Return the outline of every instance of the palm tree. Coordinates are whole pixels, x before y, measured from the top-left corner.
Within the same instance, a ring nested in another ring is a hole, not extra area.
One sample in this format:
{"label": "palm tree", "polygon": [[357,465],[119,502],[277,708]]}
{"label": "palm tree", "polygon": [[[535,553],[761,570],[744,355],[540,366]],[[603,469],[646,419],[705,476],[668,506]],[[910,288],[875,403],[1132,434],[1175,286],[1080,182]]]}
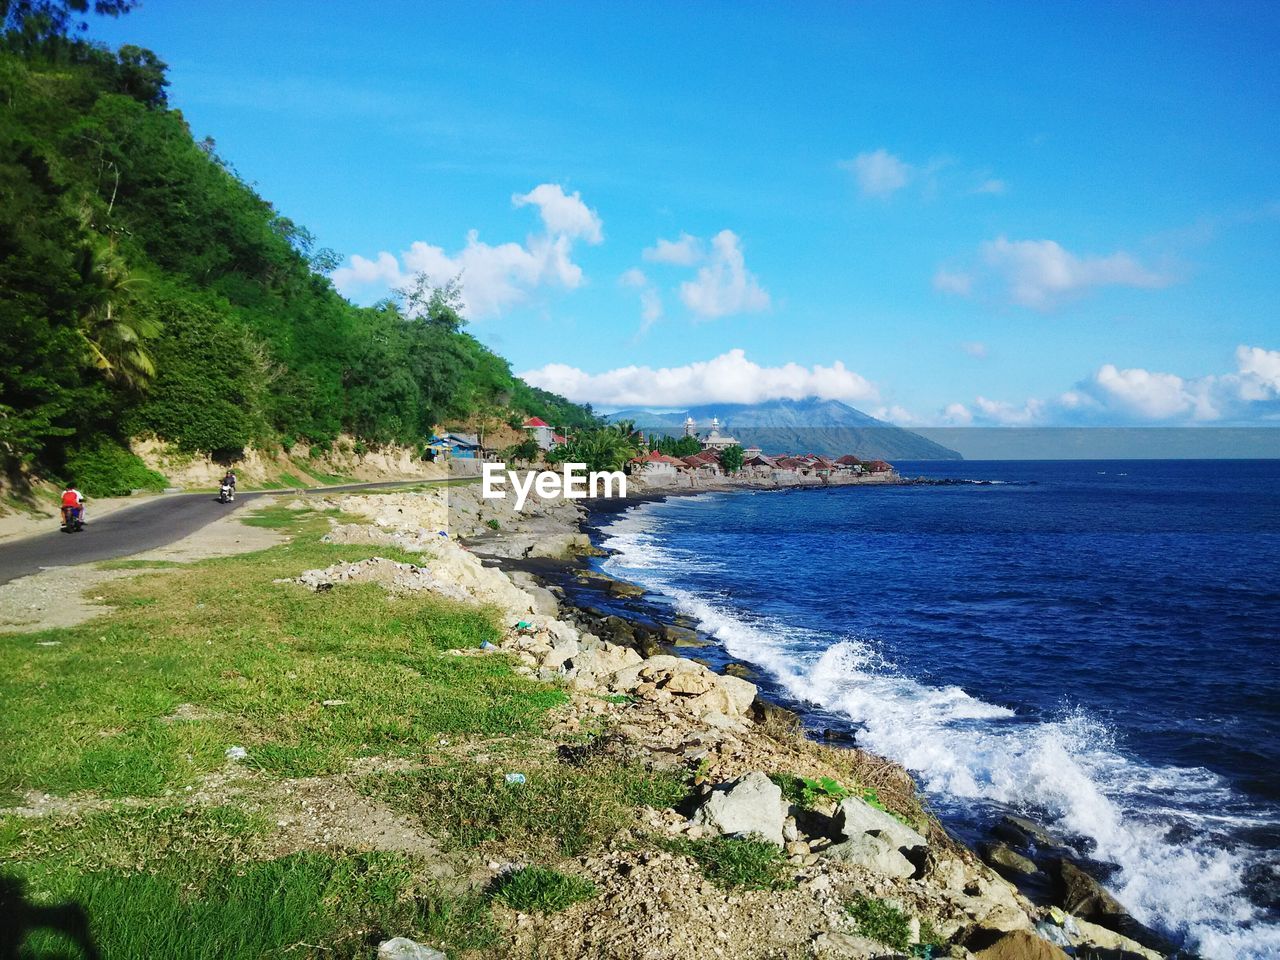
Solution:
{"label": "palm tree", "polygon": [[77,253],[76,264],[85,297],[78,317],[80,333],[91,361],[109,380],[119,380],[136,389],[144,389],[156,373],[154,363],[143,343],[159,334],[159,325],[148,318],[127,312],[129,288],[135,283],[123,262],[110,247],[86,245]]}

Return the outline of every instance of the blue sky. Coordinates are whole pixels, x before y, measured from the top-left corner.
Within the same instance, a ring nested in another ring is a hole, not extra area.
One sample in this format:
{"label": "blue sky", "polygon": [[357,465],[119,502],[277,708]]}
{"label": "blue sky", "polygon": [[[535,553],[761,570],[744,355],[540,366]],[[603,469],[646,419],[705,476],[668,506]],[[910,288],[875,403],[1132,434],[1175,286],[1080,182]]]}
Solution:
{"label": "blue sky", "polygon": [[93,37],[153,47],[171,66],[171,101],[267,199],[349,259],[334,279],[357,302],[373,302],[419,268],[441,281],[461,269],[474,332],[538,383],[601,406],[743,401],[807,393],[836,397],[903,423],[1263,423],[1280,416],[1280,4],[1268,3],[582,4],[149,2],[124,19],[94,23]]}

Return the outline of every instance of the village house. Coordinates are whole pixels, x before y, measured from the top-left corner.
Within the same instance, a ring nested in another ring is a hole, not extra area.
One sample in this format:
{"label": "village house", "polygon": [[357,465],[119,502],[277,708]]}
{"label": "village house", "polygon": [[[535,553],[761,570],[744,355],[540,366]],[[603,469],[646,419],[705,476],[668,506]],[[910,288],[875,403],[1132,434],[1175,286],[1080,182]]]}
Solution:
{"label": "village house", "polygon": [[550,450],[554,445],[554,433],[553,428],[539,417],[533,416],[525,420],[522,427],[536,443],[540,450]]}
{"label": "village house", "polygon": [[466,460],[483,459],[482,447],[477,436],[472,434],[448,433],[442,435],[433,435],[427,443],[427,448],[431,453],[433,459],[440,459],[444,458]]}
{"label": "village house", "polygon": [[661,485],[674,483],[682,473],[690,469],[684,461],[664,454],[654,449],[647,454],[633,458],[628,463],[628,472],[642,477],[647,481]]}

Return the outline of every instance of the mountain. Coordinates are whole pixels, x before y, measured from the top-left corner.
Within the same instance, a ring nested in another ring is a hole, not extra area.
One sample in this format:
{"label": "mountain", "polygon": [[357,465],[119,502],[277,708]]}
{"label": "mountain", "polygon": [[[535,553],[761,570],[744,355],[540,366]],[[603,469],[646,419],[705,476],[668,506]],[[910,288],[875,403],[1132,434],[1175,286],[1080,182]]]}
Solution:
{"label": "mountain", "polygon": [[863,459],[880,458],[887,460],[963,459],[961,454],[915,433],[874,418],[840,401],[810,398],[802,400],[779,399],[757,404],[709,404],[678,411],[623,410],[609,415],[610,421],[631,420],[641,429],[680,436],[686,417],[693,417],[700,433],[706,434],[713,417],[720,420],[720,432],[731,434],[745,446],[759,445],[766,453],[810,453],[838,456],[850,453]]}

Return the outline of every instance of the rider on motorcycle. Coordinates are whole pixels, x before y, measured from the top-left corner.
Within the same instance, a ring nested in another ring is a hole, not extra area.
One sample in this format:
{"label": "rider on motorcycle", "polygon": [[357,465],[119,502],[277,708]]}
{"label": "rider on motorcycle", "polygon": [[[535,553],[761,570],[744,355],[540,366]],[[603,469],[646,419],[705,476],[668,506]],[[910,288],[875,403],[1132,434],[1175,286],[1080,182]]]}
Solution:
{"label": "rider on motorcycle", "polygon": [[77,517],[84,524],[84,497],[75,487],[73,481],[68,481],[61,499],[61,508],[64,526],[68,523],[73,516]]}
{"label": "rider on motorcycle", "polygon": [[234,493],[236,483],[236,476],[234,470],[229,469],[221,482],[223,486],[229,486]]}

